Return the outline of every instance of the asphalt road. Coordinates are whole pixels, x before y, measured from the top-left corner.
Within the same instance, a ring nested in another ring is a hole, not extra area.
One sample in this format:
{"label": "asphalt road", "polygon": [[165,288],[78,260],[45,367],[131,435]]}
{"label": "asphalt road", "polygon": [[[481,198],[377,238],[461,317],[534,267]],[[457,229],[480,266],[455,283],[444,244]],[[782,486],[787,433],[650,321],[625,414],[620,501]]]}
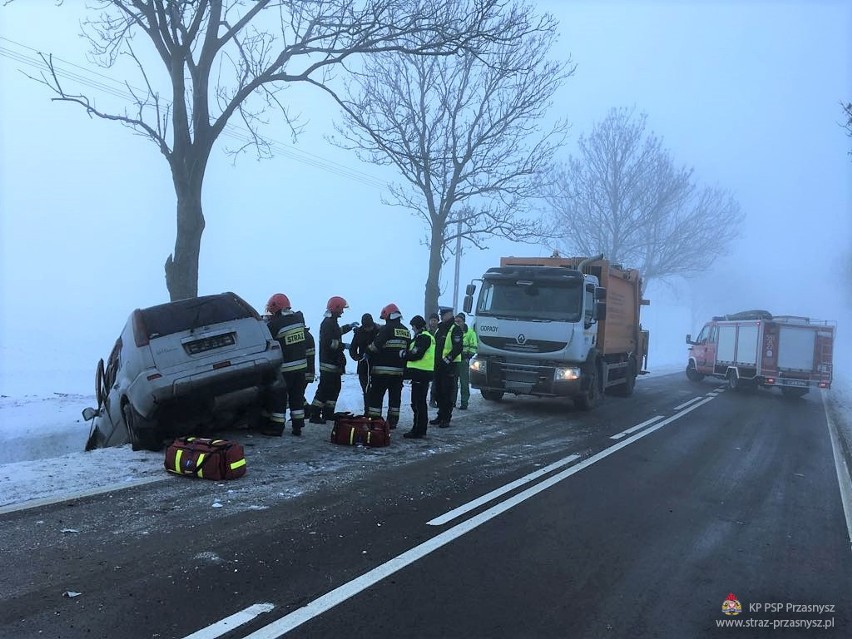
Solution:
{"label": "asphalt road", "polygon": [[[139,637],[250,638],[295,637],[558,637],[852,636],[852,549],[821,395],[790,402],[771,392],[718,393],[713,382],[694,385],[678,376],[642,380],[631,399],[611,398],[592,413],[576,412],[567,401],[513,399],[456,417],[447,446],[433,446],[436,454],[387,464],[354,477],[328,477],[320,487],[267,508],[218,517],[197,506],[208,487],[202,482],[156,484],[0,516],[0,637]],[[726,616],[721,607],[730,592],[741,603],[742,614]],[[738,622],[745,628],[718,628],[720,622]],[[80,532],[55,535],[68,524]],[[465,440],[465,430],[486,435]],[[806,622],[834,627],[804,629]],[[267,478],[270,492],[278,489],[274,478]],[[393,446],[426,445],[399,440]]]}

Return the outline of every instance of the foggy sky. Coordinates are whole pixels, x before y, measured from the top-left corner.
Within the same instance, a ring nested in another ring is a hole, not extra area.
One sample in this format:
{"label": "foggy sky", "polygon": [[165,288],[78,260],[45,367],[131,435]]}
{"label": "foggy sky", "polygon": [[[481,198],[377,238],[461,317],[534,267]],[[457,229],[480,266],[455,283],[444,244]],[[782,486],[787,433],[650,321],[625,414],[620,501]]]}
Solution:
{"label": "foggy sky", "polygon": [[[843,132],[840,102],[852,100],[852,4],[844,2],[630,2],[536,2],[559,19],[561,36],[554,58],[571,56],[578,69],[557,94],[551,117],[569,119],[573,128],[563,157],[574,150],[576,139],[615,106],[633,106],[648,114],[648,129],[661,136],[678,164],[694,167],[697,182],[731,189],[747,216],[742,235],[729,256],[692,283],[650,287],[643,323],[651,330],[652,356],[663,362],[685,359],[684,333],[696,333],[706,316],[750,308],[839,320],[838,336],[844,338],[852,312],[841,304],[836,274],[842,251],[851,250],[852,186],[852,141]],[[23,77],[37,70],[0,55],[0,241],[2,245],[0,312],[0,393],[27,371],[44,371],[46,364],[66,376],[69,389],[88,388],[97,358],[105,356],[133,308],[168,301],[162,266],[174,243],[175,203],[167,164],[151,142],[114,123],[89,118],[75,105],[51,101],[48,89]],[[299,89],[289,92],[307,126],[294,148],[320,158],[323,168],[285,154],[259,163],[250,153],[234,160],[223,153],[223,139],[214,150],[205,181],[204,206],[207,225],[202,242],[199,294],[235,290],[261,311],[270,294],[283,291],[316,327],[329,295],[343,295],[350,303],[344,322],[395,301],[406,318],[421,312],[427,265],[424,222],[380,203],[383,189],[374,182],[397,179],[392,170],[363,164],[325,141],[336,108],[316,90]],[[82,3],[27,0],[0,9],[0,49],[33,55],[23,44],[122,81],[123,76],[88,65],[85,40],[78,37]],[[461,266],[462,287],[505,255],[544,255],[547,249],[494,240],[489,251],[467,250]],[[273,114],[268,136],[290,147],[289,131]],[[444,267],[442,303],[451,303],[453,261]],[[364,173],[356,180],[331,171],[334,162]],[[91,91],[100,104],[114,104],[115,97]]]}

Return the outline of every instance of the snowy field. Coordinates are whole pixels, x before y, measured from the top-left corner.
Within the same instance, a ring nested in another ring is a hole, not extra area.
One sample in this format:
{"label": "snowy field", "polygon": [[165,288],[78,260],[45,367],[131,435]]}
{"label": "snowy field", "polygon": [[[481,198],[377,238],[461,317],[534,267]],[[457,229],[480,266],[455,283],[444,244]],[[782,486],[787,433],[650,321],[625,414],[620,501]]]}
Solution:
{"label": "snowy field", "polygon": [[[163,469],[163,453],[132,451],[129,445],[83,452],[90,426],[81,417],[82,408],[95,405],[94,394],[83,391],[85,384],[80,376],[78,388],[56,381],[56,388],[70,388],[76,392],[6,392],[0,398],[0,513],[28,504],[47,502],[63,497],[98,493],[124,486],[161,481],[187,482],[192,480],[170,475]],[[466,420],[463,437],[459,429],[430,430],[430,438],[414,442],[402,439],[400,434],[410,427],[409,387],[405,386],[403,396],[401,420],[392,445],[386,449],[348,449],[328,443],[329,426],[307,424],[302,438],[294,438],[287,433],[281,438],[268,438],[244,431],[235,434],[246,446],[250,474],[263,481],[222,483],[220,507],[231,499],[240,499],[244,508],[268,507],[270,496],[258,487],[274,480],[277,492],[272,497],[284,500],[302,491],[305,477],[327,478],[332,473],[367,471],[393,454],[395,461],[403,461],[469,444],[471,437],[487,438],[500,435],[475,415],[483,403],[477,390],[471,392],[470,410],[456,415]],[[827,395],[836,425],[846,439],[848,451],[852,448],[852,380],[841,378]],[[352,373],[344,376],[338,410],[361,412],[361,397],[357,377]],[[680,365],[656,367],[652,375],[680,373]],[[305,395],[312,400],[316,387],[313,383]],[[16,387],[14,380],[8,380],[3,389]],[[26,384],[26,376],[18,376],[17,384]]]}

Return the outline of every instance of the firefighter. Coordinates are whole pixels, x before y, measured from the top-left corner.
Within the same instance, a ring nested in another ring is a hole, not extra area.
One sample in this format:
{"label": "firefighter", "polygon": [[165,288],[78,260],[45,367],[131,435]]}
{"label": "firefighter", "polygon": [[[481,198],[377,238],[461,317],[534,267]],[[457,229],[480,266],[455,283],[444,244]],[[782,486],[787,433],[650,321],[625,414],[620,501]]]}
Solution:
{"label": "firefighter", "polygon": [[345,346],[341,337],[357,326],[357,322],[340,326],[338,322],[348,304],[345,299],[339,296],[329,298],[319,334],[319,384],[311,406],[310,423],[322,424],[333,418],[341,388],[341,379],[345,369]]}
{"label": "firefighter", "polygon": [[463,333],[463,347],[461,360],[458,364],[458,382],[460,401],[458,406],[462,410],[468,409],[470,394],[469,371],[470,360],[476,353],[478,345],[477,337],[473,329],[466,324],[466,315],[461,312],[456,315],[455,320],[456,325],[460,327]]}
{"label": "firefighter", "polygon": [[434,385],[438,411],[437,417],[428,423],[444,428],[449,427],[451,419],[456,392],[458,366],[463,348],[463,335],[460,328],[454,323],[453,308],[442,308],[441,313],[441,321],[435,334],[436,348]]}
{"label": "firefighter", "polygon": [[374,341],[367,347],[370,363],[370,379],[367,392],[368,406],[367,415],[371,417],[382,417],[384,395],[387,390],[389,403],[387,422],[391,429],[396,428],[399,420],[403,382],[403,376],[405,371],[407,350],[411,337],[408,329],[404,327],[401,321],[402,316],[396,304],[390,303],[381,310],[380,318],[386,322],[378,331]]}
{"label": "firefighter", "polygon": [[369,362],[367,352],[367,348],[374,340],[380,327],[375,323],[371,314],[366,313],[362,315],[360,326],[354,329],[353,337],[349,349],[349,353],[353,360],[357,362],[357,371],[360,385],[362,390],[363,402],[363,414],[366,415],[368,410],[367,395],[367,389],[369,381]]}
{"label": "firefighter", "polygon": [[410,323],[414,333],[414,337],[409,346],[408,351],[405,376],[411,380],[411,405],[414,416],[413,428],[408,432],[403,434],[403,438],[416,439],[425,437],[428,423],[428,413],[427,396],[430,382],[434,375],[435,343],[434,336],[428,331],[426,322],[422,316],[417,315],[411,319]]}
{"label": "firefighter", "polygon": [[304,423],[304,412],[307,363],[304,318],[300,311],[293,311],[288,297],[280,292],[270,297],[265,308],[269,316],[267,324],[271,334],[280,344],[283,360],[280,370],[284,386],[284,399],[280,412],[272,412],[271,426],[262,432],[266,435],[280,436],[284,429],[284,412],[289,405],[292,431],[293,436],[300,436]]}

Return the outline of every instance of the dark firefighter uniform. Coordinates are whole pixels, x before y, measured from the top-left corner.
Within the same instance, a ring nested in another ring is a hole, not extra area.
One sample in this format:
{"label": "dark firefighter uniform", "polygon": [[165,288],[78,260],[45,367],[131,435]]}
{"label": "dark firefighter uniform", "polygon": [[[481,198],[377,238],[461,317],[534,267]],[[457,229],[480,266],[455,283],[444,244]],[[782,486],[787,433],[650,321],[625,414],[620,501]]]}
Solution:
{"label": "dark firefighter uniform", "polygon": [[368,409],[367,414],[372,417],[382,417],[384,395],[387,390],[389,403],[387,421],[390,428],[395,428],[399,420],[403,382],[403,377],[405,370],[407,349],[411,338],[409,331],[403,326],[398,311],[386,319],[385,325],[380,328],[375,339],[368,347],[370,366],[370,379],[367,391]]}
{"label": "dark firefighter uniform", "polygon": [[289,407],[293,435],[300,435],[304,425],[305,415],[304,407],[305,401],[304,394],[307,383],[306,376],[308,367],[307,356],[306,331],[303,314],[297,311],[284,310],[272,316],[267,325],[272,335],[279,343],[281,347],[283,362],[281,366],[281,374],[284,381],[286,396]]}
{"label": "dark firefighter uniform", "polygon": [[411,380],[411,405],[414,416],[414,422],[411,430],[402,437],[416,439],[425,437],[428,425],[428,405],[427,400],[430,382],[433,378],[435,354],[436,350],[434,337],[426,328],[425,320],[420,316],[415,316],[411,322],[415,335],[408,349],[405,377]]}
{"label": "dark firefighter uniform", "polygon": [[436,418],[429,423],[443,428],[448,427],[452,418],[453,406],[457,390],[457,383],[458,363],[461,359],[463,348],[463,334],[461,328],[455,324],[452,309],[444,309],[441,321],[435,334],[437,353],[435,359],[435,377],[434,382],[435,396],[438,406],[438,413]]}
{"label": "dark firefighter uniform", "polygon": [[315,423],[322,423],[332,419],[336,409],[336,405],[341,389],[341,378],[345,370],[345,348],[342,335],[353,329],[353,325],[348,324],[341,328],[339,324],[337,315],[327,313],[320,326],[319,337],[319,384],[312,403],[310,422]]}
{"label": "dark firefighter uniform", "polygon": [[353,337],[349,349],[349,353],[352,359],[357,362],[357,371],[363,397],[363,414],[367,414],[368,407],[367,396],[367,390],[369,382],[369,372],[368,347],[373,342],[376,337],[379,327],[374,321],[370,314],[366,313],[362,316],[361,322],[361,326],[354,329]]}

